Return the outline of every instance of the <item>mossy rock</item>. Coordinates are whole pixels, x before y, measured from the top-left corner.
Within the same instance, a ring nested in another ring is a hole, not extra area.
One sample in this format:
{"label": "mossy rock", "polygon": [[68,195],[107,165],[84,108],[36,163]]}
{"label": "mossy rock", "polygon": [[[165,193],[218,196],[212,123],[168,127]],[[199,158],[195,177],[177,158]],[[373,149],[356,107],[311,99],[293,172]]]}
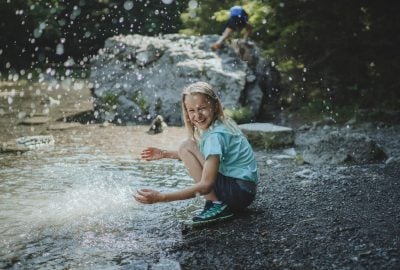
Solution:
{"label": "mossy rock", "polygon": [[239,126],[248,139],[253,148],[258,149],[272,149],[284,147],[289,146],[294,144],[294,132],[291,128],[287,127],[279,126],[267,123],[250,123],[248,124],[243,124]]}

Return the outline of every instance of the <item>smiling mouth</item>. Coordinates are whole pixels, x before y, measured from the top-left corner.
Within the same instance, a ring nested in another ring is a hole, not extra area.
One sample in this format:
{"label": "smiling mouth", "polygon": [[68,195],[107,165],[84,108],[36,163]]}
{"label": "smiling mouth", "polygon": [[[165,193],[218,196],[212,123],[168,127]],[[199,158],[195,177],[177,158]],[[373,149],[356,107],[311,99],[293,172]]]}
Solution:
{"label": "smiling mouth", "polygon": [[193,124],[196,126],[201,127],[205,125],[206,121],[204,120],[200,120],[202,121],[193,121]]}

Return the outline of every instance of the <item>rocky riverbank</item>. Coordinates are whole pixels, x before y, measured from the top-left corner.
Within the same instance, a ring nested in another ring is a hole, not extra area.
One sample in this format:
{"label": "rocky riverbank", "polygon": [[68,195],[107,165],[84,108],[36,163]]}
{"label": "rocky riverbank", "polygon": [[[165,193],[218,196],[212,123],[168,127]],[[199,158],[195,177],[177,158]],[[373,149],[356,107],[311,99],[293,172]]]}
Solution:
{"label": "rocky riverbank", "polygon": [[[339,126],[333,125],[302,125],[307,123],[287,122],[286,125],[295,127],[295,144],[293,148],[276,150],[260,150],[256,152],[262,180],[259,186],[257,199],[248,210],[230,221],[208,227],[196,229],[183,228],[178,221],[171,221],[165,231],[153,231],[159,239],[160,252],[149,254],[142,262],[120,265],[128,269],[165,269],[173,264],[174,269],[373,269],[400,269],[400,185],[399,181],[400,175],[400,125],[393,123],[388,124],[371,122]],[[90,100],[89,92],[77,90],[65,92],[56,89],[39,92],[40,87],[26,90],[15,90],[11,87],[1,93],[5,96],[0,108],[2,113],[0,138],[4,140],[26,135],[47,135],[54,132],[49,128],[53,122],[42,125],[28,125],[18,124],[24,118],[41,113],[53,120],[62,116],[69,108]],[[362,163],[318,164],[310,165],[301,158],[304,149],[333,132],[366,135],[380,145],[388,157],[382,160]],[[74,133],[86,128],[94,128],[89,125],[80,125]],[[167,262],[164,268],[157,268],[164,264],[159,262]],[[176,236],[172,242],[169,235]],[[160,230],[166,227],[160,225]]]}
{"label": "rocky riverbank", "polygon": [[[185,231],[181,242],[170,248],[167,252],[168,256],[180,262],[183,269],[396,269],[400,267],[399,235],[400,213],[400,165],[398,161],[357,165],[324,165],[314,166],[306,164],[299,165],[294,158],[282,158],[281,151],[264,152],[257,152],[262,178],[257,199],[247,212],[231,221],[208,228]],[[382,144],[392,157],[400,155],[399,133],[400,127],[394,126],[376,129],[367,124],[367,129],[362,127],[353,130],[358,132],[362,130]],[[296,132],[296,143],[300,149],[307,141],[318,138],[325,132],[321,129]]]}

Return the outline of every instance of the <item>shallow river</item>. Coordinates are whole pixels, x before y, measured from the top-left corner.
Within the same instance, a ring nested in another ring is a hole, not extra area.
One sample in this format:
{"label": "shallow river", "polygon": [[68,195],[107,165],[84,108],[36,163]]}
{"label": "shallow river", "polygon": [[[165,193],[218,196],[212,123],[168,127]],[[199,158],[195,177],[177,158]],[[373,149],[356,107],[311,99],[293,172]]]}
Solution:
{"label": "shallow river", "polygon": [[75,129],[52,132],[56,142],[53,147],[30,151],[20,155],[12,154],[0,154],[0,268],[22,269],[113,269],[153,257],[163,252],[163,247],[179,240],[180,235],[176,231],[176,223],[188,219],[200,205],[200,199],[165,204],[141,205],[133,200],[132,195],[137,188],[146,187],[154,188],[164,191],[171,190],[189,185],[191,181],[181,163],[174,160],[147,162],[139,160],[139,151],[146,146],[153,145],[169,149],[175,148],[184,135],[183,128],[171,128],[160,135],[149,135],[145,133],[147,127],[125,127],[90,125]]}

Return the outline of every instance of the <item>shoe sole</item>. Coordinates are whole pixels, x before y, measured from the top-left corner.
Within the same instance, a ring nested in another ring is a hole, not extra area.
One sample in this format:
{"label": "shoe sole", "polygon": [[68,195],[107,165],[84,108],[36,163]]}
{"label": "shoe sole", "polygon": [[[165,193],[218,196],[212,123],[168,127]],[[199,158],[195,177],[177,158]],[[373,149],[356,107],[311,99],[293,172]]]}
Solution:
{"label": "shoe sole", "polygon": [[223,221],[231,218],[235,215],[232,214],[231,215],[225,216],[210,220],[202,221],[193,221],[189,224],[193,227],[196,227],[203,226],[216,223],[219,221]]}

